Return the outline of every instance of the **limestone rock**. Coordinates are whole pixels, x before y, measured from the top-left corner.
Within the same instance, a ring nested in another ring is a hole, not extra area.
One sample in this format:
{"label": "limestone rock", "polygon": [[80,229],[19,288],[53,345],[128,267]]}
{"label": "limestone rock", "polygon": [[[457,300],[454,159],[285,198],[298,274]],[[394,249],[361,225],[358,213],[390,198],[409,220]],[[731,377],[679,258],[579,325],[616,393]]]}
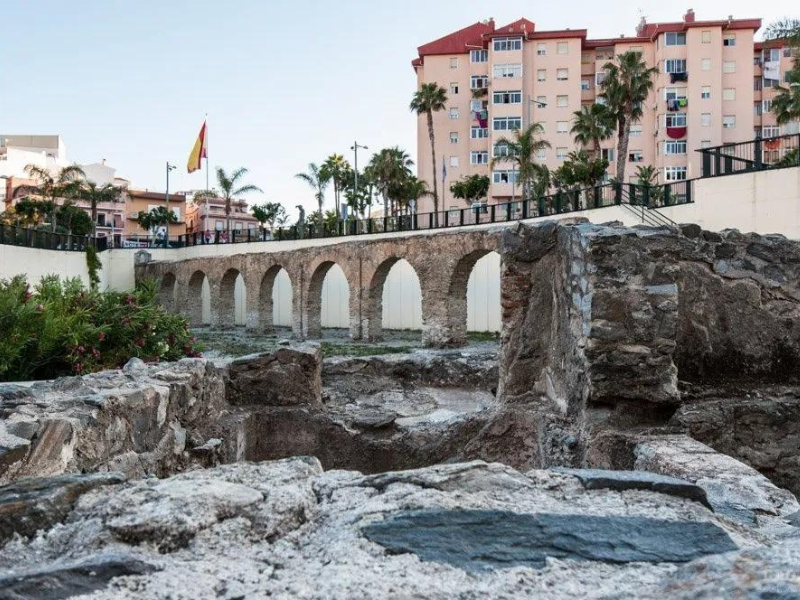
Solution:
{"label": "limestone rock", "polygon": [[278,406],[313,405],[321,403],[321,354],[319,345],[311,343],[297,346],[282,348],[270,353],[242,357],[231,362],[229,369],[228,401],[233,405],[269,405]]}

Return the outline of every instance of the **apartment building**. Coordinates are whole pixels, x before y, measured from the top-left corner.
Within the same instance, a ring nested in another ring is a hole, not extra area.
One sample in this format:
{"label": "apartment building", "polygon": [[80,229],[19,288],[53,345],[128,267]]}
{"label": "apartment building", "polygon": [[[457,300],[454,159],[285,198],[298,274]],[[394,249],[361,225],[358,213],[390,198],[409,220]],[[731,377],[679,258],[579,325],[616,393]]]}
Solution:
{"label": "apartment building", "polygon": [[[643,18],[632,37],[590,39],[587,30],[540,31],[526,18],[498,28],[492,20],[476,23],[418,48],[419,57],[412,61],[419,84],[436,82],[448,91],[448,107],[434,116],[437,162],[444,159],[447,176],[443,207],[464,208],[463,202],[452,198],[448,188],[453,181],[474,174],[487,174],[491,179],[489,202],[506,202],[520,195],[514,168],[498,163],[491,169],[492,158],[508,151],[499,141],[532,122],[541,123],[552,148],[539,153],[536,160],[554,170],[563,163],[569,152],[578,149],[570,132],[574,114],[582,105],[597,102],[607,63],[628,50],[641,53],[647,63],[658,68],[653,91],[644,108],[644,117],[632,127],[625,179],[634,178],[637,164],[658,166],[662,181],[677,181],[700,175],[701,161],[697,148],[750,140],[758,127],[771,134],[769,115],[764,115],[773,82],[759,87],[757,80],[767,83],[766,61],[771,78],[778,70],[780,79],[791,64],[783,49],[754,41],[761,19],[732,19],[699,21],[690,9],[678,23],[647,23]],[[418,121],[418,176],[431,183],[435,175],[441,184],[442,168],[433,173],[427,125],[423,116]],[[616,138],[603,142],[602,154],[615,165]],[[431,210],[430,200],[420,210]]]}
{"label": "apartment building", "polygon": [[[195,199],[197,191],[183,192],[186,197],[191,199],[187,201],[186,212],[186,233],[222,231],[226,229],[228,217],[225,212],[225,199],[220,197],[211,197],[207,199]],[[233,199],[231,203],[230,228],[240,233],[249,229],[254,231],[258,229],[258,222],[249,211],[249,206],[246,201]]]}
{"label": "apartment building", "polygon": [[[156,207],[169,205],[169,210],[176,216],[177,220],[169,225],[169,237],[175,237],[186,234],[186,196],[180,193],[170,193],[168,199],[164,192],[155,192],[137,189],[128,189],[125,204],[125,220],[123,234],[128,238],[140,237],[146,239],[154,233],[143,229],[138,223],[137,219],[141,212],[149,212]],[[162,226],[156,234],[162,238],[166,233],[166,227]]]}

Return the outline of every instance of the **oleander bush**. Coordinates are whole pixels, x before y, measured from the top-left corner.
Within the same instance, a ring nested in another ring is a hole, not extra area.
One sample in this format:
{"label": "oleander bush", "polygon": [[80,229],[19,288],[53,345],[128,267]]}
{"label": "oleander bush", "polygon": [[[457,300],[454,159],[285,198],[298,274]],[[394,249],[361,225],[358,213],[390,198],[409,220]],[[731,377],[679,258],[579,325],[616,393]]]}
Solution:
{"label": "oleander bush", "polygon": [[138,357],[148,362],[166,361],[199,356],[199,349],[184,317],[168,313],[156,300],[157,289],[154,283],[145,283],[128,293],[87,289],[78,278],[62,280],[55,276],[44,277],[32,290],[22,275],[9,280],[0,280],[0,381],[16,381],[53,378],[64,375],[83,374],[124,365],[131,357]]}

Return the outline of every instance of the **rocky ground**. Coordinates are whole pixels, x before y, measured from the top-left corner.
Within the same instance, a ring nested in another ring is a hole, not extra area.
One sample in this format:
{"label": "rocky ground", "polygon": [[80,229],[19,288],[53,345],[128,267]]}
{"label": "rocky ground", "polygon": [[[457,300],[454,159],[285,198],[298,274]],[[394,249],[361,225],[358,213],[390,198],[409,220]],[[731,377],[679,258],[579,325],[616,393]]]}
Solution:
{"label": "rocky ground", "polygon": [[[523,474],[503,465],[472,462],[366,476],[354,471],[325,471],[314,458],[296,458],[256,464],[244,463],[124,483],[114,476],[64,476],[46,481],[26,480],[2,491],[0,509],[7,542],[0,552],[0,598],[64,598],[80,594],[87,598],[466,598],[796,598],[800,592],[800,531],[796,517],[760,517],[750,525],[710,509],[706,491],[697,484],[643,472],[605,472],[582,470],[534,470]],[[59,516],[34,535],[29,526],[9,536],[9,525],[23,523],[43,505],[60,508]]]}

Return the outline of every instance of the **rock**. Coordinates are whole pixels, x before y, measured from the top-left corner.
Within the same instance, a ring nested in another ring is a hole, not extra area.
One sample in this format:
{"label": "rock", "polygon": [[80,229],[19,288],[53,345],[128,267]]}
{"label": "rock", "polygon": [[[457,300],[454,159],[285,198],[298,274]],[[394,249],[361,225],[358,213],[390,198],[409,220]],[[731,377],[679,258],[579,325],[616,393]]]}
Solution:
{"label": "rock", "polygon": [[227,394],[228,401],[234,405],[272,405],[276,406],[315,405],[321,404],[321,354],[319,345],[310,343],[291,347],[282,347],[271,353],[242,357],[231,362],[229,368],[229,382]]}
{"label": "rock", "polygon": [[126,554],[116,553],[106,553],[83,559],[79,561],[54,564],[44,568],[20,571],[0,576],[0,600],[56,600],[65,599],[103,589],[113,578],[126,576],[143,575],[156,571],[157,567]]}
{"label": "rock", "polygon": [[635,490],[646,490],[692,500],[711,508],[704,490],[698,486],[682,479],[641,471],[618,471],[599,469],[583,469],[553,468],[555,472],[573,476],[579,479],[586,489],[609,489],[618,491]]}
{"label": "rock", "polygon": [[134,376],[144,374],[147,370],[147,365],[140,359],[136,357],[133,357],[124,365],[122,371],[127,374]]}
{"label": "rock", "polygon": [[22,479],[12,484],[0,487],[0,544],[11,538],[15,534],[29,537],[41,529],[45,529],[65,519],[80,496],[98,487],[119,484],[126,479],[119,473],[98,473],[82,475],[62,475],[57,477]]}
{"label": "rock", "polygon": [[16,405],[23,401],[33,398],[33,395],[29,387],[12,384],[0,383],[0,409]]}
{"label": "rock", "polygon": [[796,527],[800,527],[800,511],[798,511],[786,517],[787,522],[792,525]]}
{"label": "rock", "polygon": [[543,514],[527,515],[498,511],[454,511],[441,510],[400,512],[385,520],[372,523],[362,529],[367,538],[383,546],[392,554],[412,552],[423,560],[448,564],[467,570],[481,570],[522,566],[543,567],[549,558],[625,563],[630,562],[687,562],[702,556],[736,550],[736,546],[726,532],[715,524],[659,520],[636,517],[609,517]]}

